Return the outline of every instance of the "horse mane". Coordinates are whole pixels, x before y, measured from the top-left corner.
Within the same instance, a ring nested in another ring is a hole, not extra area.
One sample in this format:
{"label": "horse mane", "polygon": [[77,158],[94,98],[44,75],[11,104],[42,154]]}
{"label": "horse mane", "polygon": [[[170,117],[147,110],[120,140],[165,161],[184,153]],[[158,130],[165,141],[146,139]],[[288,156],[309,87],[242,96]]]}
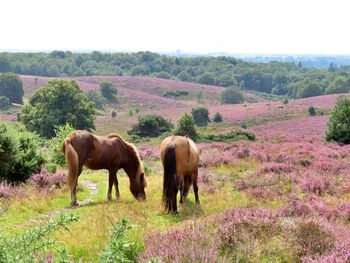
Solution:
{"label": "horse mane", "polygon": [[121,140],[127,147],[136,158],[137,159],[139,164],[138,169],[138,173],[139,175],[142,171],[143,173],[143,166],[139,155],[135,145],[124,140],[122,136],[116,133],[112,133],[108,135],[107,138],[117,138]]}

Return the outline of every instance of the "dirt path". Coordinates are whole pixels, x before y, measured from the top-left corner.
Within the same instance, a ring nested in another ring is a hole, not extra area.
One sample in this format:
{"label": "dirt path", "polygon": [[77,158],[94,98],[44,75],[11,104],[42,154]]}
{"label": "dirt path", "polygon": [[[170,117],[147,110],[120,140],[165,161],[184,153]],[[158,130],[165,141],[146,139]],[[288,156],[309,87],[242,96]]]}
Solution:
{"label": "dirt path", "polygon": [[[62,208],[58,210],[51,211],[47,213],[39,215],[36,219],[30,221],[37,223],[47,222],[50,219],[58,217],[61,213],[70,213],[72,212],[72,208],[67,204],[67,206]],[[97,184],[91,181],[87,180],[81,180],[80,182],[87,186],[90,192],[87,198],[79,202],[79,205],[87,205],[93,202],[92,200],[93,196],[97,194],[98,193]]]}

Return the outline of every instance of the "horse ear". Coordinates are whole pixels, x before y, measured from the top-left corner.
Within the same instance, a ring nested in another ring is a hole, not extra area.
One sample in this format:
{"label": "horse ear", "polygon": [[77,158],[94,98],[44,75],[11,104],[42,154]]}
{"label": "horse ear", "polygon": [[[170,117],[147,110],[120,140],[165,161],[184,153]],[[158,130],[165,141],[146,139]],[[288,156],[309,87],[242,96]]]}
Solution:
{"label": "horse ear", "polygon": [[144,173],[141,173],[140,177],[140,181],[143,186],[146,187],[147,187],[147,183]]}

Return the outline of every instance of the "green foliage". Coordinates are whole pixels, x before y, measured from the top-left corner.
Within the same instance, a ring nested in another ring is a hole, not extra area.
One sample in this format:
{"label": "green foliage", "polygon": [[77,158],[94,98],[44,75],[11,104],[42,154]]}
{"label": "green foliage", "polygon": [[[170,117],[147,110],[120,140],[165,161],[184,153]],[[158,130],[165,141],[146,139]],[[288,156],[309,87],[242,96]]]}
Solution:
{"label": "green foliage", "polygon": [[220,122],[224,121],[223,120],[223,119],[220,113],[218,111],[214,116],[213,121],[217,123]]}
{"label": "green foliage", "polygon": [[311,116],[315,116],[316,115],[316,111],[315,107],[311,106],[308,108],[309,115]]}
{"label": "green foliage", "polygon": [[244,122],[243,121],[240,125],[241,128],[246,129],[248,128],[247,124]]}
{"label": "green foliage", "polygon": [[288,104],[289,102],[288,98],[289,97],[285,96],[283,102],[284,104]]}
{"label": "green foliage", "polygon": [[255,134],[251,133],[251,132],[239,130],[236,130],[229,133],[223,134],[215,134],[201,135],[201,139],[204,141],[214,141],[218,142],[229,141],[237,141],[241,140],[254,141],[256,140]]}
{"label": "green foliage", "polygon": [[304,98],[309,97],[322,95],[322,90],[320,85],[319,84],[319,83],[312,81],[309,79],[305,79],[304,81],[300,82],[300,87],[297,91],[296,97],[299,98]]}
{"label": "green foliage", "polygon": [[9,109],[10,105],[10,99],[4,96],[0,96],[0,109],[3,110]]}
{"label": "green foliage", "polygon": [[198,83],[209,85],[215,85],[215,76],[214,74],[210,72],[207,72],[203,74],[198,77]]}
{"label": "green foliage", "polygon": [[334,94],[347,93],[349,92],[349,88],[350,86],[346,78],[342,76],[339,76],[333,80],[326,89],[325,92],[327,94]]}
{"label": "green foliage", "polygon": [[117,115],[116,111],[114,110],[112,110],[111,115],[112,118],[115,118]]}
{"label": "green foliage", "polygon": [[65,249],[57,249],[56,245],[57,241],[48,235],[61,228],[68,230],[67,224],[78,220],[78,216],[61,214],[57,221],[50,220],[46,226],[40,226],[26,231],[22,234],[11,237],[0,236],[0,262],[5,263],[27,263],[46,262],[47,254],[47,249],[54,248],[57,250],[59,256],[55,258],[55,262],[68,262],[68,255],[65,253]]}
{"label": "green foliage", "polygon": [[167,79],[171,79],[171,75],[167,72],[162,71],[160,72],[154,73],[151,75],[158,78]]}
{"label": "green foliage", "polygon": [[326,140],[329,141],[334,141],[346,144],[350,144],[350,101],[348,97],[341,96],[337,100],[335,108],[331,111],[327,125]]}
{"label": "green foliage", "polygon": [[184,71],[182,71],[176,76],[182,81],[190,81],[191,77],[191,76],[188,72]]}
{"label": "green foliage", "polygon": [[103,109],[105,102],[106,104],[106,99],[102,96],[100,92],[94,90],[90,90],[85,93],[86,95],[86,96],[90,102],[94,103],[96,108],[99,109]]}
{"label": "green foliage", "polygon": [[208,109],[204,107],[198,107],[200,108],[196,108],[192,109],[191,113],[195,124],[198,126],[207,126],[208,124],[208,122],[210,122]]}
{"label": "green foliage", "polygon": [[227,88],[221,93],[221,103],[224,104],[236,104],[241,103],[244,101],[244,97],[242,92],[237,88],[231,87]]}
{"label": "green foliage", "polygon": [[199,134],[198,134],[196,126],[193,119],[192,115],[186,113],[181,116],[181,117],[178,121],[177,126],[174,133],[177,135],[187,136],[191,138],[192,140],[197,141],[199,138]]}
{"label": "green foliage", "polygon": [[117,99],[117,90],[115,86],[112,82],[106,81],[102,81],[100,84],[100,91],[103,97],[104,97],[110,101],[113,101]]}
{"label": "green foliage", "polygon": [[157,115],[145,115],[138,118],[138,125],[134,125],[132,129],[128,131],[129,136],[130,135],[135,135],[139,137],[157,137],[166,132],[170,132],[173,128],[173,124],[168,120],[167,120],[161,116]]}
{"label": "green foliage", "polygon": [[133,242],[127,240],[125,235],[127,231],[131,229],[132,227],[127,219],[121,218],[115,226],[113,223],[113,228],[110,233],[110,240],[108,244],[106,249],[99,254],[99,262],[104,263],[110,263],[121,262],[119,263],[135,262],[137,258],[137,254],[139,251],[139,247]]}
{"label": "green foliage", "polygon": [[93,122],[95,118],[95,109],[94,104],[90,103],[75,81],[70,80],[56,79],[48,82],[45,86],[41,88],[33,95],[28,104],[25,104],[22,108],[19,114],[19,119],[24,123],[28,130],[37,132],[41,135],[49,138],[55,136],[55,127],[69,123],[76,129],[95,129]]}
{"label": "green foliage", "polygon": [[163,96],[166,97],[174,97],[187,96],[189,94],[188,91],[180,90],[169,90],[171,91],[166,91]]}
{"label": "green foliage", "polygon": [[36,135],[27,131],[20,127],[4,123],[0,123],[0,180],[3,179],[14,182],[23,181],[27,180],[32,174],[41,170],[41,166],[46,162],[42,152],[40,150],[40,140]]}
{"label": "green foliage", "polygon": [[9,99],[11,103],[17,103],[22,104],[23,102],[22,96],[24,95],[23,84],[21,80],[16,74],[10,73],[2,73],[4,74],[0,74],[0,96],[4,96],[8,98]]}
{"label": "green foliage", "polygon": [[63,166],[61,167],[66,167],[66,164],[65,157],[62,151],[62,147],[64,140],[69,134],[75,130],[69,123],[65,123],[67,124],[56,127],[55,132],[55,137],[54,137],[50,140],[48,144],[50,159],[50,163],[56,165]]}

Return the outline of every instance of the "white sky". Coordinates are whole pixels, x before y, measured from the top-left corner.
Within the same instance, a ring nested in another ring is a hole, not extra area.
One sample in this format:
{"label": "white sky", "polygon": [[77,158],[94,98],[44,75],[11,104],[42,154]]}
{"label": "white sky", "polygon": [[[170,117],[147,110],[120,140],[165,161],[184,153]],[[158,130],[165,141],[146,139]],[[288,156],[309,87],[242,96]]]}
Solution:
{"label": "white sky", "polygon": [[146,50],[158,52],[173,52],[177,50],[200,53],[213,52],[223,52],[253,54],[350,54],[350,1],[344,0],[231,0],[215,0],[211,1],[189,0],[96,0],[0,0],[0,50],[96,50],[137,51]]}

